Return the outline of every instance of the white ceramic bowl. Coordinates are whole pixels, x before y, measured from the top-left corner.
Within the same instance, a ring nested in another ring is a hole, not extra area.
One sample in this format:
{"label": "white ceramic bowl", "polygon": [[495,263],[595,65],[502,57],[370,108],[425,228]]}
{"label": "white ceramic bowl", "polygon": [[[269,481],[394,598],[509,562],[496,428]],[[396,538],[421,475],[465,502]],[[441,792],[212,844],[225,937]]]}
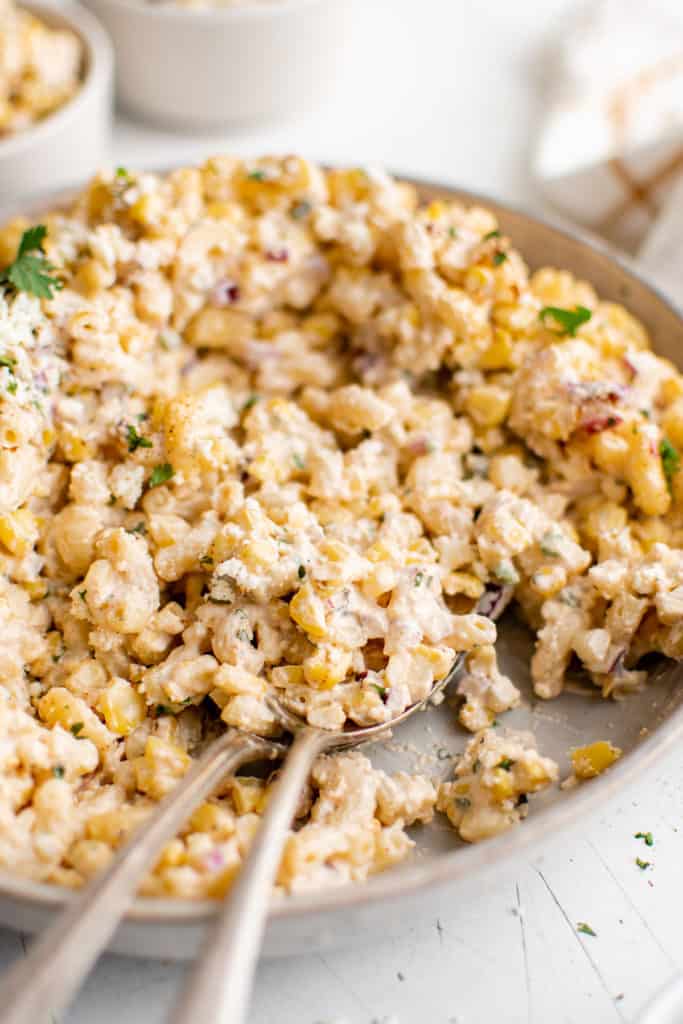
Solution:
{"label": "white ceramic bowl", "polygon": [[71,185],[84,180],[107,161],[111,126],[111,102],[113,63],[111,46],[105,31],[90,13],[76,4],[54,5],[49,3],[20,0],[20,5],[50,26],[71,29],[80,37],[84,50],[84,78],[81,87],[71,100],[52,114],[23,131],[0,140],[0,196],[7,200],[18,196]]}
{"label": "white ceramic bowl", "polygon": [[133,114],[161,124],[196,131],[230,124],[271,120],[312,107],[320,101],[348,52],[347,42],[354,0],[275,0],[220,9],[192,9],[146,0],[84,0],[107,28],[115,45],[117,96],[123,106]]}

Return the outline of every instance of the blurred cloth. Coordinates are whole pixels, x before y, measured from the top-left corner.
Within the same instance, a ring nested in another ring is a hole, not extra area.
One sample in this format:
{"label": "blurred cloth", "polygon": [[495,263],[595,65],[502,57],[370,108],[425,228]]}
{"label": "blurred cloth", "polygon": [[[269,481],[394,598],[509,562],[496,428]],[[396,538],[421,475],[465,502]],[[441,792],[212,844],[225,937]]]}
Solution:
{"label": "blurred cloth", "polygon": [[663,286],[683,299],[683,0],[600,0],[581,7],[560,29],[556,52],[549,54],[548,105],[534,159],[533,173],[547,199],[565,216],[585,226],[639,258],[642,266],[655,272]]}

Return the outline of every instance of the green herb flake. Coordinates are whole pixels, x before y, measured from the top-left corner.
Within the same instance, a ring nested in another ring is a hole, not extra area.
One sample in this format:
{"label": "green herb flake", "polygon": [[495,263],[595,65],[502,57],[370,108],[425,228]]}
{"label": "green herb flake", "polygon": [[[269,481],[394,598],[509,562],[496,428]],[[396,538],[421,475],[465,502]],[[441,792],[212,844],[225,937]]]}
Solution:
{"label": "green herb flake", "polygon": [[424,579],[424,573],[420,571],[416,573],[414,580],[414,587],[420,587]]}
{"label": "green herb flake", "polygon": [[641,415],[646,419],[651,419],[651,414],[650,410],[644,408],[640,410]]}
{"label": "green herb flake", "polygon": [[23,291],[41,298],[51,299],[55,291],[63,289],[63,282],[49,273],[56,269],[46,258],[43,248],[43,244],[48,229],[42,224],[27,229],[23,234],[19,246],[16,259],[0,273],[0,285],[10,286],[17,291]]}
{"label": "green herb flake", "polygon": [[644,832],[640,831],[642,832],[637,832],[634,836],[634,838],[643,840],[646,846],[651,847],[654,845],[654,841],[652,831]]}
{"label": "green herb flake", "polygon": [[496,229],[487,233],[483,236],[482,241],[488,241],[492,239],[499,238],[501,235],[501,231]]}
{"label": "green herb flake", "polygon": [[680,457],[679,453],[672,443],[667,438],[663,438],[660,442],[659,449],[664,474],[670,487],[673,478],[680,468]]}
{"label": "green herb flake", "polygon": [[503,264],[508,258],[507,253],[499,250],[494,253],[492,261],[495,268]]}
{"label": "green herb flake", "polygon": [[539,546],[541,553],[547,557],[558,557],[560,552],[557,546],[558,541],[562,540],[561,536],[552,531],[548,531],[541,539]]}
{"label": "green herb flake", "polygon": [[79,591],[79,595],[83,601],[85,601],[87,596],[87,589],[84,589]]}
{"label": "green herb flake", "polygon": [[212,566],[214,561],[210,555],[202,555],[199,559],[199,564],[203,566]]}
{"label": "green herb flake", "polygon": [[452,226],[449,226],[448,231],[448,236],[452,239],[456,239],[458,236],[458,232],[456,228]]}
{"label": "green herb flake", "polygon": [[644,870],[651,866],[651,862],[643,860],[640,857],[635,858],[635,863],[639,869]]}
{"label": "green herb flake", "polygon": [[156,717],[158,717],[175,714],[173,708],[163,704],[156,704],[155,711]]}
{"label": "green herb flake", "polygon": [[515,763],[515,761],[509,758],[503,758],[495,767],[503,769],[510,772]]}
{"label": "green herb flake", "polygon": [[136,526],[128,529],[127,530],[128,533],[142,535],[146,534],[146,526],[144,521],[140,521]]}
{"label": "green herb flake", "polygon": [[379,694],[380,698],[384,699],[387,693],[387,688],[375,683],[370,684],[374,690]]}
{"label": "green herb flake", "polygon": [[260,396],[256,393],[252,393],[244,403],[242,407],[242,412],[245,413],[250,409],[260,400]]}
{"label": "green herb flake", "polygon": [[174,475],[174,469],[169,463],[166,463],[155,466],[149,478],[149,488],[152,489],[169,481]]}
{"label": "green herb flake", "polygon": [[298,575],[299,579],[304,579],[306,575],[306,569],[303,565],[299,565],[298,570]]}
{"label": "green herb flake", "polygon": [[497,580],[507,585],[515,585],[519,582],[520,578],[512,562],[507,561],[503,561],[496,566],[493,571]]}
{"label": "green herb flake", "polygon": [[247,176],[249,180],[261,182],[265,180],[266,175],[264,170],[258,169],[254,169],[248,172]]}
{"label": "green herb flake", "polygon": [[582,934],[588,935],[593,937],[597,937],[597,934],[589,924],[585,922],[577,922],[577,931]]}
{"label": "green herb flake", "polygon": [[0,367],[4,367],[8,369],[11,374],[13,375],[16,363],[16,360],[11,357],[3,355],[0,355]]}
{"label": "green herb flake", "polygon": [[139,448],[153,448],[153,442],[147,438],[139,434],[134,425],[128,424],[126,432],[126,436],[129,452],[134,452]]}
{"label": "green herb flake", "polygon": [[60,764],[53,766],[52,771],[53,777],[59,779],[63,779],[65,774],[65,770],[63,765]]}
{"label": "green herb flake", "polygon": [[310,203],[305,200],[301,200],[292,207],[291,214],[294,219],[299,220],[303,220],[311,213],[312,207]]}
{"label": "green herb flake", "polygon": [[7,391],[12,394],[16,394],[18,385],[16,380],[10,380],[7,385]]}
{"label": "green herb flake", "polygon": [[292,461],[294,465],[298,470],[303,471],[305,468],[305,461],[299,454],[295,453],[292,456]]}
{"label": "green herb flake", "polygon": [[78,737],[80,733],[84,727],[84,723],[79,721],[74,723],[70,727],[70,731],[74,736]]}
{"label": "green herb flake", "polygon": [[546,327],[546,320],[549,316],[561,328],[557,333],[574,337],[578,328],[583,324],[588,322],[591,318],[592,314],[590,310],[583,306],[577,305],[573,310],[565,309],[559,307],[549,306],[543,307],[539,314],[539,318]]}
{"label": "green herb flake", "polygon": [[115,177],[120,178],[128,179],[130,176],[128,170],[122,166],[118,166],[115,171]]}

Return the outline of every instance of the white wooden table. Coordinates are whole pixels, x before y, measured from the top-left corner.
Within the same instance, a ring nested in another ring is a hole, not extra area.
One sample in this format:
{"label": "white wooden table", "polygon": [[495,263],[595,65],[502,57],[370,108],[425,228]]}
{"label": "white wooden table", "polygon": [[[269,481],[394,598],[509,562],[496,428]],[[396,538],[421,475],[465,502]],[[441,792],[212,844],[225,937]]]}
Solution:
{"label": "white wooden table", "polygon": [[[483,898],[443,907],[439,918],[407,919],[401,932],[374,947],[263,964],[259,970],[252,1014],[253,1024],[608,1024],[634,1021],[639,1009],[664,982],[683,968],[681,921],[683,909],[683,754],[682,750],[664,760],[638,786],[548,852],[540,868],[523,868],[514,882],[491,886]],[[220,150],[244,153],[299,151],[330,162],[379,163],[403,172],[437,178],[538,208],[527,171],[529,149],[541,108],[543,45],[572,0],[479,0],[363,0],[361,13],[363,37],[352,71],[327,109],[280,127],[236,137],[179,138],[121,120],[117,124],[113,157],[116,163],[142,167],[196,159]],[[66,1020],[71,1024],[153,1024],[164,1020],[185,969],[177,965],[109,957],[102,961]],[[0,931],[0,968],[22,953],[26,940]],[[652,849],[633,837],[638,831],[654,833]],[[576,925],[588,922],[597,936],[578,934]],[[651,868],[640,870],[635,857],[651,861]]]}

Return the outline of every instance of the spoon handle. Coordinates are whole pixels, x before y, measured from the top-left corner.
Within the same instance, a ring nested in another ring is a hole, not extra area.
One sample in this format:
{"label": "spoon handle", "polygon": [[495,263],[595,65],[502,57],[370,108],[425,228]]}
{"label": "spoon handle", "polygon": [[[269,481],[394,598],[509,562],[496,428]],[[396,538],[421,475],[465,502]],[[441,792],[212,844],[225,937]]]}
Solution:
{"label": "spoon handle", "polygon": [[257,963],[274,881],[289,827],[314,760],[330,743],[329,737],[319,730],[306,727],[297,734],[272,793],[262,822],[245,863],[216,922],[210,931],[177,1007],[171,1018],[172,1024],[240,1024],[246,1019],[254,972]]}
{"label": "spoon handle", "polygon": [[213,743],[176,788],[116,855],[109,867],[69,901],[65,909],[31,946],[26,957],[15,964],[5,975],[0,984],[0,1001],[2,1024],[39,1024],[60,1014],[70,1001],[117,927],[146,872],[150,869],[165,843],[173,837],[200,801],[210,794],[225,776],[246,761],[273,754],[277,748],[272,744],[241,734],[226,734]]}

